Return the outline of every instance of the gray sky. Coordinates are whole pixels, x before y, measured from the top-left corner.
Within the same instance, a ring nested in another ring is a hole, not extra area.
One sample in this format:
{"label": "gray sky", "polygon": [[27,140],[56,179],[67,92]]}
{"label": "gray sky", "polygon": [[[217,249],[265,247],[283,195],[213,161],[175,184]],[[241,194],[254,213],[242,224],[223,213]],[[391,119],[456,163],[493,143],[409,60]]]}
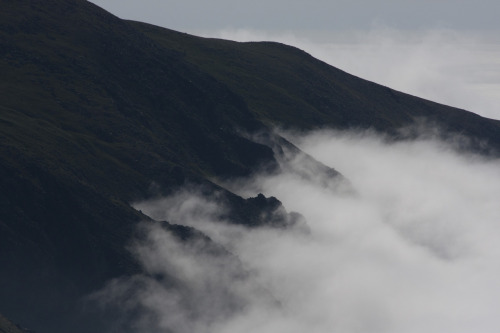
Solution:
{"label": "gray sky", "polygon": [[400,29],[424,29],[435,28],[499,30],[500,24],[498,17],[500,10],[500,2],[496,0],[369,0],[338,0],[334,1],[318,0],[260,0],[248,1],[226,0],[185,0],[181,1],[163,0],[93,0],[96,4],[123,18],[145,21],[185,32],[226,28],[246,28],[262,30],[290,30],[295,31],[310,30],[369,29],[375,24],[381,24]]}
{"label": "gray sky", "polygon": [[442,103],[466,109],[488,117],[500,119],[500,19],[500,0],[356,0],[338,0],[334,1],[318,0],[256,0],[252,1],[216,0],[209,1],[191,0],[178,1],[164,0],[94,0],[93,2],[122,18],[137,20],[197,35],[242,41],[259,40],[273,40],[296,46],[324,61],[357,76],[418,96]]}

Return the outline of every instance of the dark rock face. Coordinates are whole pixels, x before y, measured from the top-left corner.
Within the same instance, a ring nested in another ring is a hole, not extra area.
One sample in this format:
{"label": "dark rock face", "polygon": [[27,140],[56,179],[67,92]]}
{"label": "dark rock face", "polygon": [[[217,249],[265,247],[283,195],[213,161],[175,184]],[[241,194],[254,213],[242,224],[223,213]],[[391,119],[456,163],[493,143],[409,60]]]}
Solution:
{"label": "dark rock face", "polygon": [[[293,227],[295,224],[300,222],[299,214],[295,213],[295,214],[288,213],[280,201],[274,197],[266,197],[262,194],[258,194],[258,196],[244,200],[239,206],[231,205],[231,210],[228,217],[229,220],[237,224],[247,225],[253,227],[263,226],[281,228]],[[306,220],[302,217],[304,221]]]}

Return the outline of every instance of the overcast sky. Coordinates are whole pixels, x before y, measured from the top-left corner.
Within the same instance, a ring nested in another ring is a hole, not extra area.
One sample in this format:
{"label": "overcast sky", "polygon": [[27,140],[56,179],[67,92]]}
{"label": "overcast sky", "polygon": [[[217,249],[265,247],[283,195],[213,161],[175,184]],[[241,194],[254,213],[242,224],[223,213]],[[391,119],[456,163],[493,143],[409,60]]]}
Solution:
{"label": "overcast sky", "polygon": [[500,58],[500,19],[500,0],[350,0],[265,0],[244,1],[226,0],[185,0],[181,1],[161,0],[94,0],[93,2],[120,17],[151,23],[172,29],[198,35],[243,41],[256,40],[274,40],[294,45],[331,64],[355,75],[422,97],[469,110],[489,117],[500,118]]}
{"label": "overcast sky", "polygon": [[500,11],[500,2],[495,0],[368,0],[260,0],[248,1],[226,0],[175,0],[95,0],[94,2],[121,17],[150,22],[155,24],[189,32],[204,29],[237,28],[247,28],[263,30],[288,30],[297,31],[313,29],[324,30],[351,29],[369,29],[374,24],[385,24],[395,28],[408,29],[442,27],[454,29],[499,29],[500,25],[498,18]]}

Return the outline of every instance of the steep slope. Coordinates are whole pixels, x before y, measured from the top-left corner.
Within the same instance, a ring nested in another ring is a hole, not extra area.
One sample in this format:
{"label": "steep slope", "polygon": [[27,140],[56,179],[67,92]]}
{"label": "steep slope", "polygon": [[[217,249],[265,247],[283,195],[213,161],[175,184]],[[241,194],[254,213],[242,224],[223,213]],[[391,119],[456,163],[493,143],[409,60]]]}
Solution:
{"label": "steep slope", "polygon": [[400,128],[424,120],[439,126],[445,130],[459,133],[488,142],[495,150],[500,150],[500,122],[482,117],[470,112],[425,100],[355,77],[314,58],[305,52],[286,45],[270,42],[253,42],[241,43],[230,41],[198,37],[139,22],[131,22],[131,24],[162,45],[179,51],[187,61],[196,65],[220,80],[242,97],[257,118],[268,124],[307,130],[321,128],[372,128],[383,132],[396,134]]}

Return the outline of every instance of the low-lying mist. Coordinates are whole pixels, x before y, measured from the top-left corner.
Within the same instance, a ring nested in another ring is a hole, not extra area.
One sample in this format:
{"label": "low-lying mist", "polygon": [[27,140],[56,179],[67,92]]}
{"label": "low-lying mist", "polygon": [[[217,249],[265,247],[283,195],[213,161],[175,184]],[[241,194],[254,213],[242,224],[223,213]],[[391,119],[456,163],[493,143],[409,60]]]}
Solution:
{"label": "low-lying mist", "polygon": [[452,141],[446,142],[427,136],[415,140],[395,142],[369,132],[337,132],[325,131],[304,135],[285,134],[289,140],[318,160],[342,173],[351,182],[352,192],[319,185],[328,182],[319,182],[291,173],[270,176],[262,175],[228,184],[231,189],[244,197],[253,196],[260,192],[280,199],[288,211],[299,211],[307,219],[310,231],[270,228],[248,228],[232,225],[216,218],[225,207],[200,195],[194,189],[186,189],[166,198],[135,204],[136,208],[156,219],[192,226],[209,236],[212,241],[223,246],[227,253],[206,250],[206,242],[179,242],[163,229],[144,225],[148,237],[135,243],[132,249],[148,274],[114,282],[99,295],[108,302],[117,302],[134,311],[138,319],[134,322],[135,332],[212,332],[225,333],[262,332],[266,333],[315,332],[321,333],[342,332],[390,333],[497,332],[500,325],[500,214],[500,161],[459,151]]}

